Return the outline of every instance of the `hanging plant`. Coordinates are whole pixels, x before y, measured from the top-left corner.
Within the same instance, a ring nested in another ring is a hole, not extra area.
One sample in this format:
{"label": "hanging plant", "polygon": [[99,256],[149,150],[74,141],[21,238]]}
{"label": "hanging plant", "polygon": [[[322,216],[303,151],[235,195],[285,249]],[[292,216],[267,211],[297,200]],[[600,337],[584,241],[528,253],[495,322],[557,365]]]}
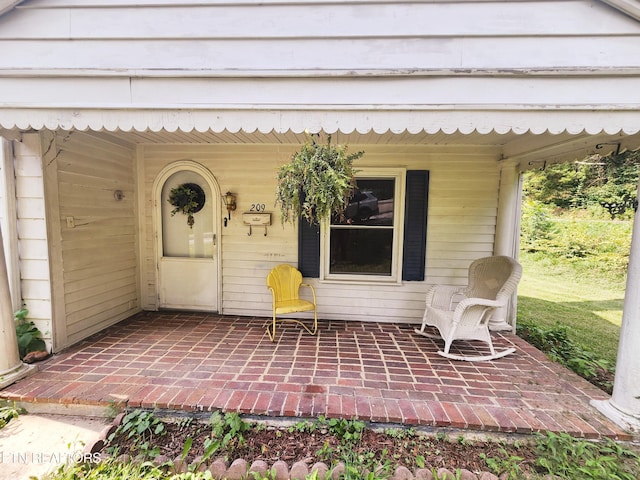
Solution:
{"label": "hanging plant", "polygon": [[187,223],[191,229],[193,228],[194,220],[194,214],[202,210],[205,202],[205,194],[203,190],[199,185],[192,183],[186,183],[172,189],[171,189],[168,201],[174,208],[171,212],[171,216],[173,216],[177,213],[182,213],[187,215]]}
{"label": "hanging plant", "polygon": [[302,215],[310,224],[317,224],[335,214],[340,215],[345,210],[355,187],[355,171],[352,166],[353,161],[361,157],[365,152],[347,154],[347,146],[331,145],[331,137],[329,136],[326,145],[316,143],[312,137],[301,147],[300,151],[293,154],[290,162],[280,167],[277,177],[276,203],[280,203],[282,222],[293,222]]}

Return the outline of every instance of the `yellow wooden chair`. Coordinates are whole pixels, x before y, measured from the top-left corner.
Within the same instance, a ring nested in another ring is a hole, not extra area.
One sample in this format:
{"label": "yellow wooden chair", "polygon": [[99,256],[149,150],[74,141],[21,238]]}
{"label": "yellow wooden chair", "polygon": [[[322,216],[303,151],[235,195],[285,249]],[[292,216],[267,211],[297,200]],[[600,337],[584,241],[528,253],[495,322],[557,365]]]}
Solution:
{"label": "yellow wooden chair", "polygon": [[[300,271],[290,265],[284,264],[280,264],[272,269],[267,276],[267,285],[272,294],[272,310],[273,316],[272,325],[266,327],[271,341],[274,341],[276,329],[276,315],[281,314],[286,314],[298,312],[313,311],[314,315],[313,328],[309,328],[306,324],[299,320],[287,318],[281,319],[279,321],[287,321],[300,324],[309,334],[315,335],[317,331],[317,319],[316,298],[314,288],[310,285],[302,283],[302,275]],[[301,286],[308,287],[313,295],[313,302],[299,298],[299,291]]]}

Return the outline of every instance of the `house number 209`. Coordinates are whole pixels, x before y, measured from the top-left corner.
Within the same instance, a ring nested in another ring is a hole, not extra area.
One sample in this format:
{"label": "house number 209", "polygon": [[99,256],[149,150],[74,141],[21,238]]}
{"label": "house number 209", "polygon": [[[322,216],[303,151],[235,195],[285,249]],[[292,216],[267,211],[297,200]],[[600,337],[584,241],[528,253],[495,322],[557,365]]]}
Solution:
{"label": "house number 209", "polygon": [[251,206],[250,211],[253,212],[264,212],[266,209],[266,205],[264,204],[252,203]]}

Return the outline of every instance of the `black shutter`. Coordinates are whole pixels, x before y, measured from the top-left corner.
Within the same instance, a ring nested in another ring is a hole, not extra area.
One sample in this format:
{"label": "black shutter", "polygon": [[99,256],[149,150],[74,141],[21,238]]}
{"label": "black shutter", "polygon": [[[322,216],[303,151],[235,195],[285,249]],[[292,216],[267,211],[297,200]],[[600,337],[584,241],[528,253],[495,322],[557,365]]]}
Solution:
{"label": "black shutter", "polygon": [[423,281],[425,277],[426,245],[427,213],[429,172],[425,170],[411,170],[406,172],[405,220],[404,229],[403,262],[402,279],[408,281]]}
{"label": "black shutter", "polygon": [[298,221],[298,268],[304,277],[315,278],[319,278],[320,274],[320,229],[319,225],[312,225],[305,219],[300,217]]}

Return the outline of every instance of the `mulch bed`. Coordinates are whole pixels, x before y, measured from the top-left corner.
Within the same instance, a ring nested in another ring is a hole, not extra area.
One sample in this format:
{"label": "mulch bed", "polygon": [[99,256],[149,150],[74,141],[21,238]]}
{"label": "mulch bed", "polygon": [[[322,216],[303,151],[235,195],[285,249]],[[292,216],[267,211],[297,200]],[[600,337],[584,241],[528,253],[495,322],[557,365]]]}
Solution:
{"label": "mulch bed", "polygon": [[[402,465],[413,471],[419,468],[435,469],[446,468],[450,470],[465,469],[477,473],[491,470],[482,456],[507,461],[512,457],[521,457],[517,464],[523,472],[534,472],[536,454],[533,446],[522,442],[504,442],[489,440],[467,440],[461,436],[428,435],[400,429],[385,431],[365,429],[360,440],[349,444],[348,450],[341,446],[340,439],[325,430],[320,429],[313,432],[300,431],[294,427],[255,426],[243,434],[245,442],[238,442],[236,437],[226,446],[212,454],[211,461],[222,456],[230,462],[241,457],[250,463],[256,460],[262,460],[270,464],[280,460],[291,465],[299,461],[312,465],[317,462],[323,462],[330,466],[339,460],[338,452],[347,452],[347,457],[354,459],[359,457],[372,465],[387,464],[393,468]],[[181,457],[186,440],[192,438],[193,442],[187,458],[188,464],[204,453],[205,440],[211,437],[211,429],[205,422],[165,422],[165,434],[153,435],[149,440],[149,446],[159,447],[159,455],[172,460]],[[135,436],[133,441],[119,434],[110,444],[119,446],[118,454],[127,454],[134,458],[140,451],[140,438]]]}

